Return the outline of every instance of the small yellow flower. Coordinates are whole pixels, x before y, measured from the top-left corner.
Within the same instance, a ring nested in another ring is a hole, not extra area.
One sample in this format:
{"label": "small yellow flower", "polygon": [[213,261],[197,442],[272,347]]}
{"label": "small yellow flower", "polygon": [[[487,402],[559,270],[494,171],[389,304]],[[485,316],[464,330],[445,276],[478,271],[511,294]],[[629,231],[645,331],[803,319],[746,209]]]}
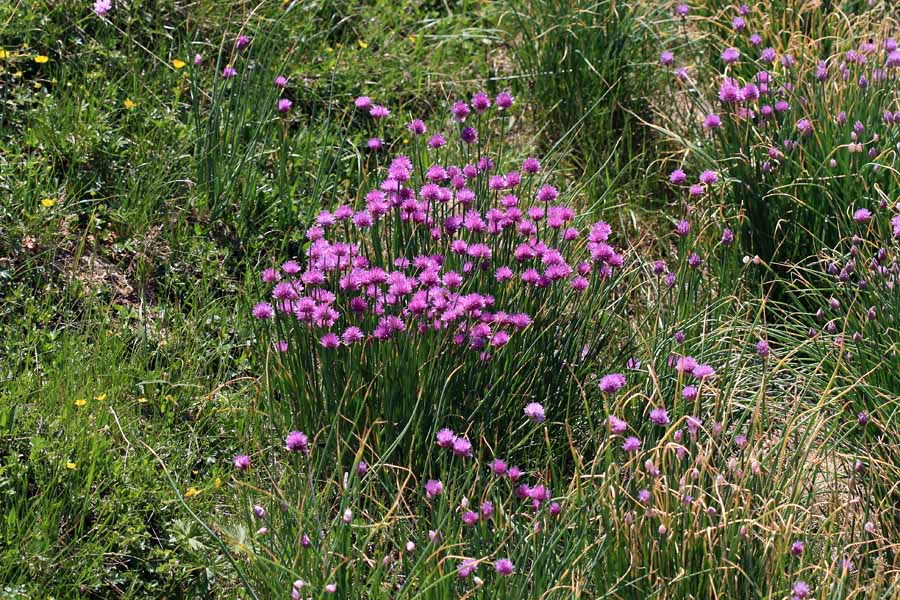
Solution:
{"label": "small yellow flower", "polygon": [[35,90],[36,89],[40,89],[42,86],[43,85],[39,82],[34,82],[33,86]]}
{"label": "small yellow flower", "polygon": [[331,53],[334,51],[332,47],[331,46],[327,46],[329,47],[326,47],[326,52]]}
{"label": "small yellow flower", "polygon": [[220,488],[222,484],[221,478],[217,477],[216,477],[214,481],[214,485],[216,489]]}
{"label": "small yellow flower", "polygon": [[70,470],[74,470],[76,468],[77,464],[74,462],[73,462],[70,461],[65,463],[66,468]]}
{"label": "small yellow flower", "polygon": [[147,399],[145,397],[141,397],[137,399],[137,402],[143,404],[143,403],[147,403]]}
{"label": "small yellow flower", "polygon": [[87,403],[86,399],[81,398],[83,399],[78,399],[75,401],[75,405],[80,408],[85,406]]}
{"label": "small yellow flower", "polygon": [[183,61],[179,59],[173,59],[172,62],[173,67],[177,70],[181,69],[186,66],[186,62]]}
{"label": "small yellow flower", "polygon": [[0,60],[6,59],[10,57],[10,53],[9,52],[4,50],[0,50]]}
{"label": "small yellow flower", "polygon": [[164,396],[164,399],[168,402],[174,402],[175,399],[174,398],[171,394],[168,394]]}
{"label": "small yellow flower", "polygon": [[368,48],[368,43],[360,39],[359,41],[358,39],[358,44],[361,49],[365,49]]}
{"label": "small yellow flower", "polygon": [[131,110],[136,107],[136,103],[131,100],[132,99],[126,98],[124,102],[124,105],[127,110]]}
{"label": "small yellow flower", "polygon": [[35,62],[39,64],[44,64],[48,62],[49,61],[49,57],[45,55],[39,55],[34,58]]}
{"label": "small yellow flower", "polygon": [[194,487],[189,487],[185,494],[185,498],[189,498],[197,495],[201,493],[201,492],[198,488]]}
{"label": "small yellow flower", "polygon": [[45,198],[40,201],[42,206],[46,208],[50,208],[54,206],[55,202],[55,200],[50,198]]}
{"label": "small yellow flower", "polygon": [[103,394],[98,395],[95,399],[102,402],[106,400],[107,396],[107,394],[105,393],[101,393]]}

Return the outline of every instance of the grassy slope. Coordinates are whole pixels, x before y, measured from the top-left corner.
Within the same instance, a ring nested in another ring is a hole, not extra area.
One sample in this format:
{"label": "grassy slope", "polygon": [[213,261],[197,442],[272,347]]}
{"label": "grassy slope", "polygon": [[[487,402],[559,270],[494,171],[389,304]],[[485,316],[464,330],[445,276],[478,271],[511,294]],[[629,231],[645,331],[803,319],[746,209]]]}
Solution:
{"label": "grassy slope", "polygon": [[[209,595],[213,589],[228,598],[232,575],[179,505],[148,445],[168,468],[191,507],[203,514],[226,509],[218,490],[222,472],[255,407],[259,389],[246,347],[250,340],[241,291],[256,285],[245,277],[272,237],[264,223],[237,238],[237,223],[213,224],[195,186],[190,141],[190,89],[186,70],[172,67],[173,57],[188,61],[196,50],[212,61],[219,42],[230,44],[250,6],[224,1],[192,6],[170,1],[138,1],[110,12],[110,23],[99,20],[85,3],[49,7],[37,1],[0,6],[3,95],[0,134],[0,257],[0,476],[0,579],[15,595],[122,597]],[[298,120],[326,109],[330,97],[339,111],[364,92],[397,109],[423,110],[417,99],[453,91],[458,73],[469,79],[484,77],[495,38],[477,3],[398,3],[311,2],[280,24],[293,54],[284,74],[302,86]]]}

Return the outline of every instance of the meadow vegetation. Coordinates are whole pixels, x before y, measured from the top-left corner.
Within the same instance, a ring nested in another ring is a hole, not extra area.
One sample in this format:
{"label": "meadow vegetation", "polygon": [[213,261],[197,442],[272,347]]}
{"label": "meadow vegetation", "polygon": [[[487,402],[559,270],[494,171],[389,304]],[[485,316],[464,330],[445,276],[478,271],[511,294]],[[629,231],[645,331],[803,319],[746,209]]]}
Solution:
{"label": "meadow vegetation", "polygon": [[644,598],[886,599],[900,596],[900,56],[896,10],[885,0],[647,2],[642,0],[265,1],[83,0],[55,3],[21,0],[0,8],[0,598]]}

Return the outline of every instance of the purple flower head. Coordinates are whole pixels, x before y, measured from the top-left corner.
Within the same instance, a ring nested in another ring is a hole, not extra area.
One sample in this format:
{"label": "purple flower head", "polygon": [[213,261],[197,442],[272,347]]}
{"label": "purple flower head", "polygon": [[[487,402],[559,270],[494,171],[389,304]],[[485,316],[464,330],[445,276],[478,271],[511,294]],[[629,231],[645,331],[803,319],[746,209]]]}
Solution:
{"label": "purple flower head", "polygon": [[625,375],[618,373],[612,373],[602,377],[599,384],[601,391],[611,394],[618,392],[626,384]]}
{"label": "purple flower head", "polygon": [[703,124],[704,128],[709,129],[717,129],[721,127],[722,123],[720,118],[716,113],[711,113],[705,117]]}
{"label": "purple flower head", "polygon": [[711,185],[717,183],[718,179],[718,175],[715,171],[709,170],[704,170],[700,175],[699,179],[701,183],[707,185]]}
{"label": "purple flower head", "polygon": [[534,402],[527,404],[524,410],[525,416],[535,423],[540,423],[544,421],[546,417],[545,416],[544,407],[539,403]]}
{"label": "purple flower head", "polygon": [[251,465],[250,457],[244,454],[241,454],[234,456],[233,461],[234,467],[239,470],[248,470]]}
{"label": "purple flower head", "polygon": [[471,107],[479,114],[483,114],[491,105],[490,97],[485,92],[478,92],[471,98]]}
{"label": "purple flower head", "polygon": [[451,108],[451,112],[454,118],[458,122],[464,122],[470,113],[470,108],[465,102],[459,101],[453,104]]}
{"label": "purple flower head", "polygon": [[275,78],[274,83],[275,87],[279,88],[280,89],[284,89],[287,84],[287,80],[285,76],[280,75]]}
{"label": "purple flower head", "polygon": [[677,371],[684,373],[692,373],[696,368],[698,364],[695,359],[691,356],[678,357],[675,363],[675,367]]}
{"label": "purple flower head", "polygon": [[676,169],[669,175],[670,182],[676,185],[680,185],[685,183],[687,179],[686,173],[681,169]]}
{"label": "purple flower head", "polygon": [[106,15],[112,7],[111,0],[96,0],[93,6],[93,9],[96,14],[101,17]]}
{"label": "purple flower head", "polygon": [[507,465],[503,460],[499,459],[494,459],[489,466],[493,474],[498,476],[502,476],[506,474],[507,470]]}
{"label": "purple flower head", "polygon": [[622,449],[627,452],[631,453],[636,452],[640,447],[641,442],[637,437],[633,436],[628,436],[624,441],[622,445]]}
{"label": "purple flower head", "polygon": [[447,428],[445,428],[438,431],[437,436],[437,443],[439,447],[444,448],[450,448],[453,444],[456,437],[453,431]]}
{"label": "purple flower head", "polygon": [[870,220],[872,215],[868,209],[864,208],[860,208],[855,211],[853,217],[856,222],[860,223],[864,223]]}
{"label": "purple flower head", "polygon": [[249,45],[250,41],[249,37],[245,35],[240,35],[236,40],[235,45],[238,50],[241,50]]}
{"label": "purple flower head", "polygon": [[418,136],[424,134],[426,131],[426,127],[424,122],[420,119],[413,119],[407,126],[407,130],[414,135]]}
{"label": "purple flower head", "polygon": [[281,98],[278,100],[277,107],[278,111],[283,114],[289,112],[292,107],[292,100],[285,98]]}
{"label": "purple flower head", "polygon": [[464,437],[459,436],[454,439],[452,446],[452,450],[454,455],[462,457],[472,457],[472,444]]}
{"label": "purple flower head", "polygon": [[651,495],[647,489],[643,489],[638,492],[637,496],[639,501],[644,504],[650,503]]}
{"label": "purple flower head", "polygon": [[685,400],[691,401],[695,400],[698,394],[698,389],[694,386],[685,386],[682,391],[682,395]]}
{"label": "purple flower head", "polygon": [[746,29],[746,23],[745,19],[741,16],[737,16],[732,19],[732,26],[736,31],[741,32]]}
{"label": "purple flower head", "polygon": [[677,16],[684,18],[688,15],[690,9],[688,5],[683,3],[679,3],[675,8],[675,12]]}
{"label": "purple flower head", "polygon": [[252,311],[253,316],[257,319],[262,320],[272,319],[274,316],[274,311],[272,305],[266,302],[260,302],[255,305]]}
{"label": "purple flower head", "polygon": [[304,433],[300,431],[291,431],[286,437],[286,449],[291,452],[302,452],[308,455],[309,453],[309,443],[308,436]]}
{"label": "purple flower head", "polygon": [[727,64],[732,64],[738,61],[740,57],[740,53],[738,49],[733,47],[729,47],[722,53],[721,57],[723,61]]}
{"label": "purple flower head", "polygon": [[868,424],[869,420],[869,416],[867,412],[863,411],[858,414],[857,422],[861,425],[864,426]]}
{"label": "purple flower head", "polygon": [[675,233],[680,237],[685,237],[689,234],[690,230],[690,225],[688,221],[684,220],[680,220],[676,225],[675,229]]}
{"label": "purple flower head", "polygon": [[790,550],[792,555],[798,556],[802,555],[804,551],[804,543],[798,540],[793,543]]}
{"label": "purple flower head", "polygon": [[793,588],[793,593],[795,597],[801,600],[805,599],[810,593],[810,589],[807,583],[801,580],[799,580],[794,583]]}
{"label": "purple flower head", "polygon": [[550,185],[543,185],[538,191],[537,195],[537,199],[543,202],[551,202],[555,200],[558,196],[558,192],[556,188]]}
{"label": "purple flower head", "polygon": [[471,559],[463,560],[457,568],[458,577],[461,579],[466,579],[476,570],[478,565],[477,561]]}
{"label": "purple flower head", "polygon": [[760,56],[761,61],[767,64],[771,64],[776,60],[777,56],[775,51],[772,47],[768,47],[763,49]]}
{"label": "purple flower head", "polygon": [[690,268],[695,269],[699,268],[702,262],[701,258],[696,253],[692,252],[688,258],[688,264]]}
{"label": "purple flower head", "polygon": [[432,148],[436,149],[442,147],[446,144],[446,140],[443,135],[438,134],[434,134],[436,135],[431,136],[428,141],[428,145]]}
{"label": "purple flower head", "polygon": [[666,409],[661,407],[651,409],[650,416],[650,420],[655,424],[661,426],[666,426],[669,422],[669,418]]}
{"label": "purple flower head", "polygon": [[613,415],[609,415],[607,420],[609,429],[612,434],[620,434],[624,433],[627,429],[627,423],[623,420]]}
{"label": "purple flower head", "polygon": [[540,170],[540,163],[536,158],[530,157],[523,162],[522,169],[525,172],[529,174],[537,174]]}
{"label": "purple flower head", "polygon": [[692,416],[688,416],[685,421],[688,430],[690,434],[694,435],[698,432],[702,424],[701,420],[699,418]]}
{"label": "purple flower head", "polygon": [[429,499],[439,496],[443,490],[443,486],[440,480],[428,480],[425,485],[426,497]]}
{"label": "purple flower head", "polygon": [[812,134],[813,130],[812,123],[808,119],[804,118],[799,120],[796,125],[798,131],[802,137],[806,137]]}
{"label": "purple flower head", "polygon": [[471,144],[475,143],[477,140],[477,130],[472,127],[464,127],[461,131],[460,138],[464,143]]}
{"label": "purple flower head", "polygon": [[513,105],[514,99],[510,92],[505,91],[500,93],[496,97],[495,102],[499,110],[504,110],[508,109]]}
{"label": "purple flower head", "polygon": [[667,66],[671,66],[674,62],[674,56],[672,52],[668,51],[663,51],[660,56],[660,61],[662,65]]}
{"label": "purple flower head", "polygon": [[230,79],[236,77],[237,71],[230,65],[228,65],[223,69],[222,76],[223,79]]}
{"label": "purple flower head", "polygon": [[722,237],[721,240],[723,245],[728,246],[732,245],[734,241],[734,234],[730,228],[725,228],[722,233]]}
{"label": "purple flower head", "polygon": [[369,111],[369,115],[373,118],[377,120],[384,119],[390,115],[390,111],[385,107],[381,105],[372,105]]}
{"label": "purple flower head", "polygon": [[714,377],[715,373],[714,369],[710,366],[706,364],[700,364],[693,369],[692,374],[695,378],[703,380]]}
{"label": "purple flower head", "polygon": [[477,512],[471,511],[465,511],[462,516],[462,520],[465,525],[470,526],[474,525],[478,522],[479,516]]}
{"label": "purple flower head", "polygon": [[337,348],[340,344],[340,339],[338,335],[332,332],[329,332],[321,337],[320,342],[321,346],[327,349],[332,349]]}
{"label": "purple flower head", "polygon": [[764,358],[768,357],[770,353],[770,348],[768,342],[765,340],[761,340],[757,343],[756,348],[758,355]]}
{"label": "purple flower head", "polygon": [[900,50],[895,50],[890,52],[887,58],[885,63],[886,67],[891,68],[895,68],[900,67]]}
{"label": "purple flower head", "polygon": [[511,560],[507,558],[502,558],[497,560],[495,564],[495,570],[499,575],[504,576],[508,576],[514,574],[514,566]]}

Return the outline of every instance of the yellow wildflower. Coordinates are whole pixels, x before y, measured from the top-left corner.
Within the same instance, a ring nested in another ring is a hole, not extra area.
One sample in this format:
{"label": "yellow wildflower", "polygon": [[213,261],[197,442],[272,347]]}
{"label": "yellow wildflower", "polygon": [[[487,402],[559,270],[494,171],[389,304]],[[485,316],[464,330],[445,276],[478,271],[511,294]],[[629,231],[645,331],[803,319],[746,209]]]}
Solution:
{"label": "yellow wildflower", "polygon": [[55,205],[55,200],[50,198],[45,198],[41,200],[41,205],[46,208],[50,208]]}
{"label": "yellow wildflower", "polygon": [[48,62],[49,61],[49,57],[45,55],[39,55],[34,58],[35,62],[39,64],[44,64]]}
{"label": "yellow wildflower", "polygon": [[186,66],[185,62],[179,59],[173,59],[172,62],[173,67],[177,70],[181,69]]}
{"label": "yellow wildflower", "polygon": [[75,405],[80,408],[85,406],[87,403],[86,399],[81,398],[83,399],[78,399],[75,401]]}

